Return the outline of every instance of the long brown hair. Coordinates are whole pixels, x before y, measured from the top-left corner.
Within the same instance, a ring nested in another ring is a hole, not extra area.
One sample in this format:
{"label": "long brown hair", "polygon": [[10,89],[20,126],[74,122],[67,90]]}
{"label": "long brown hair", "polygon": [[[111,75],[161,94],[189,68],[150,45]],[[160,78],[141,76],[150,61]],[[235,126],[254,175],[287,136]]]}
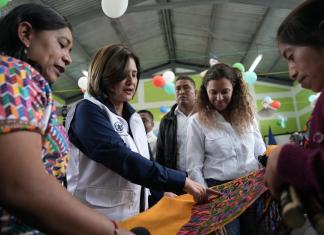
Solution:
{"label": "long brown hair", "polygon": [[252,100],[244,81],[243,80],[242,73],[237,69],[229,66],[225,64],[221,63],[214,65],[208,70],[203,79],[198,95],[196,111],[198,112],[198,117],[201,122],[205,125],[211,127],[217,126],[215,109],[209,100],[207,92],[207,86],[209,81],[215,80],[228,79],[231,83],[233,87],[233,91],[232,95],[231,100],[227,107],[224,111],[224,115],[226,116],[228,121],[240,132],[244,132],[250,125],[253,122],[254,116],[251,99]]}

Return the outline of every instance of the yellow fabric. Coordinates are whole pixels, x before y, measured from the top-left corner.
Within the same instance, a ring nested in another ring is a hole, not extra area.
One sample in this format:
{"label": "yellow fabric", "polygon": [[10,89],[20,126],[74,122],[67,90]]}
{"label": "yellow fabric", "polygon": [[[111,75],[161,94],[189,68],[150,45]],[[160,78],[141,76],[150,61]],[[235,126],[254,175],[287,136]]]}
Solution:
{"label": "yellow fabric", "polygon": [[119,223],[120,226],[124,228],[131,229],[135,227],[144,227],[149,230],[151,235],[176,235],[183,225],[187,223],[191,216],[191,212],[192,208],[195,203],[192,196],[188,194],[187,194],[176,197],[177,198],[164,197],[155,205],[151,208],[146,211]]}
{"label": "yellow fabric", "polygon": [[264,154],[263,155],[269,156],[269,155],[274,149],[278,147],[278,145],[269,145],[266,150]]}

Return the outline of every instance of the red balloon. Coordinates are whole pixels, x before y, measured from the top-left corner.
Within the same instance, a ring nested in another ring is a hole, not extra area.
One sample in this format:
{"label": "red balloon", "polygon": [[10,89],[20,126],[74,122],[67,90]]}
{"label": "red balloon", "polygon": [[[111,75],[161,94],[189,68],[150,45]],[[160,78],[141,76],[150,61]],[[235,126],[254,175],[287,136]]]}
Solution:
{"label": "red balloon", "polygon": [[281,105],[280,101],[276,100],[274,100],[270,105],[274,110],[275,108],[275,110],[280,108],[281,106]]}
{"label": "red balloon", "polygon": [[160,75],[156,75],[155,77],[154,75],[152,82],[155,87],[162,88],[165,84],[165,82],[162,76]]}

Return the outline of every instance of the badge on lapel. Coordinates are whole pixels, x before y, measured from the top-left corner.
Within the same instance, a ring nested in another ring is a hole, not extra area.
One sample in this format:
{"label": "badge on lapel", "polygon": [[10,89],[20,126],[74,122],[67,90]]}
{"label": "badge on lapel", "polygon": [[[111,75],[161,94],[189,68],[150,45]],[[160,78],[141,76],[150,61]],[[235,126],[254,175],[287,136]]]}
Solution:
{"label": "badge on lapel", "polygon": [[120,133],[122,133],[124,129],[124,125],[123,127],[122,123],[118,122],[115,122],[114,125],[115,130]]}

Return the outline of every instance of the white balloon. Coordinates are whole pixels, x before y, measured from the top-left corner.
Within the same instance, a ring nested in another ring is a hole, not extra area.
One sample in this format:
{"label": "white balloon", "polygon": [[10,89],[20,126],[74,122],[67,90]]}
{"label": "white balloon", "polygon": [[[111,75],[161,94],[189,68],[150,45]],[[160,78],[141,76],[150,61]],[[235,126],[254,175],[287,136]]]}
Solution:
{"label": "white balloon", "polygon": [[128,0],[102,0],[101,3],[102,9],[106,16],[113,18],[117,18],[123,15],[127,9],[128,4]]}
{"label": "white balloon", "polygon": [[268,109],[270,106],[270,104],[264,101],[263,100],[262,105],[264,109]]}
{"label": "white balloon", "polygon": [[78,81],[78,84],[79,88],[83,90],[84,92],[87,88],[87,77],[80,77]]}
{"label": "white balloon", "polygon": [[171,71],[165,71],[163,74],[163,78],[166,83],[173,82],[175,79],[175,74]]}
{"label": "white balloon", "polygon": [[310,103],[310,105],[312,108],[316,108],[315,107],[317,100],[316,98],[315,100]]}
{"label": "white balloon", "polygon": [[88,77],[88,71],[86,70],[82,70],[83,75],[86,77]]}
{"label": "white balloon", "polygon": [[208,70],[205,70],[201,72],[200,75],[202,77],[204,77],[206,75],[207,71]]}
{"label": "white balloon", "polygon": [[218,60],[214,58],[210,58],[209,61],[210,68],[211,67],[214,65],[219,63],[219,61]]}

